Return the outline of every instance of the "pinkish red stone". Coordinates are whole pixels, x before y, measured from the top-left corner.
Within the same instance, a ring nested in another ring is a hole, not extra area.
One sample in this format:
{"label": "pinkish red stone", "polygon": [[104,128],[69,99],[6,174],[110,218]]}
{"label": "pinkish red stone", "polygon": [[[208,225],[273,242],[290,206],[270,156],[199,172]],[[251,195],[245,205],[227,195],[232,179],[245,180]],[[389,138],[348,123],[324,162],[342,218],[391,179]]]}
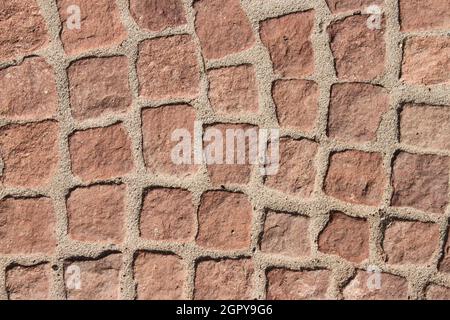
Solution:
{"label": "pinkish red stone", "polygon": [[435,251],[438,250],[439,240],[439,226],[432,223],[426,223],[415,221],[409,221],[395,220],[388,225],[385,231],[383,246],[386,257],[388,263],[393,264],[424,264],[429,263]]}
{"label": "pinkish red stone", "polygon": [[208,70],[209,88],[208,94],[212,109],[219,114],[228,114],[232,115],[249,114],[257,113],[259,108],[258,99],[258,91],[255,71],[253,66],[249,65],[242,65],[238,66],[228,67]]}
{"label": "pinkish red stone", "polygon": [[201,201],[198,213],[198,218],[199,228],[196,240],[197,244],[203,247],[218,250],[228,250],[249,249],[251,238],[252,206],[246,196],[240,193],[235,193],[223,191],[208,191],[202,195]]}
{"label": "pinkish red stone", "polygon": [[144,197],[142,211],[140,217],[140,227],[141,237],[152,240],[157,240],[187,242],[194,239],[195,233],[196,213],[193,202],[192,195],[189,191],[181,189],[163,188],[155,188],[147,191]]}
{"label": "pinkish red stone", "polygon": [[3,186],[12,187],[27,187],[31,188],[44,186],[49,184],[57,170],[59,158],[58,151],[58,145],[59,129],[58,124],[54,121],[39,122],[23,124],[11,124],[0,128],[0,158],[3,164],[3,169],[0,175],[0,180]]}
{"label": "pinkish red stone", "polygon": [[161,31],[167,28],[186,24],[186,16],[182,0],[130,0],[130,12],[138,25],[142,28],[152,31]]}
{"label": "pinkish red stone", "polygon": [[196,267],[194,299],[198,300],[248,300],[252,298],[252,277],[254,270],[253,262],[249,259],[226,259],[218,261],[212,260],[208,260],[200,261]]}
{"label": "pinkish red stone", "polygon": [[139,252],[134,261],[134,268],[135,280],[137,284],[137,298],[140,300],[169,300],[184,299],[184,285],[187,276],[182,261],[178,256],[171,254],[165,254],[146,252]]}
{"label": "pinkish red stone", "polygon": [[[114,0],[98,0],[94,1],[88,0],[57,0],[57,5],[60,17],[62,27],[61,38],[66,53],[70,55],[74,55],[93,50],[107,48],[120,45],[127,36],[127,32],[122,24],[119,10]],[[73,20],[77,16],[73,6],[78,6],[81,20],[79,29],[73,26]]]}
{"label": "pinkish red stone", "polygon": [[1,14],[0,25],[0,60],[9,60],[21,55],[27,55],[44,46],[48,43],[48,39],[46,22],[41,14],[39,6],[36,0],[8,0],[0,2],[0,10]]}
{"label": "pinkish red stone", "polygon": [[50,298],[49,294],[50,288],[50,269],[48,264],[38,264],[40,265],[28,266],[24,266],[18,265],[8,268],[6,272],[6,289],[9,300],[46,300]]}
{"label": "pinkish red stone", "polygon": [[265,220],[263,234],[261,244],[261,251],[267,253],[285,255],[295,257],[304,257],[309,255],[311,250],[309,235],[309,218],[305,216],[296,215],[284,213],[280,213],[269,211]]}
{"label": "pinkish red stone", "polygon": [[276,109],[277,118],[281,127],[291,129],[307,132],[311,132],[315,127],[318,114],[318,110],[319,90],[318,86],[315,82],[306,80],[279,80],[274,83],[272,90],[272,93]]}
{"label": "pinkish red stone", "polygon": [[309,11],[293,13],[283,16],[266,20],[261,22],[260,29],[261,40],[268,50],[273,64],[274,72],[279,75],[285,77],[303,77],[311,75],[314,71],[314,52],[310,37],[312,33],[314,22],[314,10]]}
{"label": "pinkish red stone", "polygon": [[385,59],[386,51],[384,37],[384,19],[381,24],[381,29],[373,28],[369,28],[367,24],[369,17],[368,15],[355,15],[337,21],[331,24],[328,28],[331,49],[334,57],[337,76],[342,80],[361,81],[372,80],[383,75],[385,68]]}
{"label": "pinkish red stone", "polygon": [[326,194],[346,202],[374,206],[380,204],[386,184],[386,180],[381,153],[372,153],[354,150],[345,151],[333,153],[330,158],[330,163],[327,174],[324,187]]}
{"label": "pinkish red stone", "polygon": [[359,263],[369,258],[369,226],[366,219],[351,217],[340,212],[331,212],[329,221],[326,226],[319,235],[318,246],[320,251],[327,254],[337,255],[352,262]]}
{"label": "pinkish red stone", "polygon": [[0,118],[15,120],[41,120],[55,116],[58,105],[58,97],[56,89],[56,85],[53,68],[42,58],[27,58],[20,64],[0,70]]}
{"label": "pinkish red stone", "polygon": [[442,286],[432,284],[427,287],[426,292],[426,299],[429,300],[450,300],[450,288]]}
{"label": "pinkish red stone", "polygon": [[332,86],[330,107],[329,107],[328,130],[328,135],[333,138],[347,142],[374,142],[377,138],[377,133],[384,114],[388,111],[389,105],[389,97],[386,91],[381,87],[363,83],[344,83],[342,84],[336,84]]}
{"label": "pinkish red stone", "polygon": [[297,271],[279,268],[270,270],[267,274],[267,279],[268,283],[267,288],[267,300],[318,300],[327,299],[327,291],[329,284],[331,272],[327,270],[311,270]]}
{"label": "pinkish red stone", "polygon": [[139,81],[139,85],[140,95],[145,98],[153,100],[176,99],[183,99],[194,98],[198,95],[199,89],[200,71],[197,60],[196,46],[189,35],[177,35],[174,36],[158,38],[144,41],[139,46],[139,57],[137,63],[137,70]]}
{"label": "pinkish red stone", "polygon": [[0,201],[0,253],[5,254],[52,254],[56,248],[55,219],[53,206],[51,200],[46,198],[6,198]]}
{"label": "pinkish red stone", "polygon": [[439,29],[443,30],[450,29],[450,2],[447,0],[399,0],[400,10],[400,19],[402,31],[408,31],[431,30]]}
{"label": "pinkish red stone", "polygon": [[378,6],[382,6],[383,4],[383,0],[326,0],[328,6],[333,13],[339,13],[349,11],[361,10],[364,11],[370,6],[376,5]]}
{"label": "pinkish red stone", "polygon": [[131,107],[132,99],[128,78],[128,61],[126,57],[122,56],[117,57],[97,58],[91,58],[79,60],[71,64],[68,70],[71,110],[75,119],[81,120],[98,117],[106,114],[117,113],[124,113]]}
{"label": "pinkish red stone", "polygon": [[195,26],[198,37],[199,37],[204,57],[208,59],[214,59],[221,58],[227,55],[245,50],[251,47],[255,41],[254,35],[247,17],[240,5],[239,0],[194,0],[194,8],[196,12]]}
{"label": "pinkish red stone", "polygon": [[121,243],[123,239],[125,231],[124,225],[125,213],[125,197],[126,187],[123,185],[95,185],[87,187],[82,187],[74,189],[69,195],[67,199],[68,232],[70,237],[75,240],[89,242]]}

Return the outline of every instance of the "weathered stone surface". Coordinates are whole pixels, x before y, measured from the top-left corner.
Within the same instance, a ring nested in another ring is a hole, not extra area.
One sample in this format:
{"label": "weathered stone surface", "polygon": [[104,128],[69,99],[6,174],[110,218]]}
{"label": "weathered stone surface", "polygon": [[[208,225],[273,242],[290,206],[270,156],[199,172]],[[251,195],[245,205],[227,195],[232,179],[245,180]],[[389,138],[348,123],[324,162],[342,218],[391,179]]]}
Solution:
{"label": "weathered stone surface", "polygon": [[395,275],[384,273],[385,272],[378,273],[361,270],[357,270],[356,274],[343,290],[344,299],[349,300],[408,300],[408,284],[405,278]]}
{"label": "weathered stone surface", "polygon": [[329,254],[337,255],[352,262],[359,263],[369,258],[369,226],[367,220],[365,219],[348,216],[340,212],[331,212],[329,221],[326,226],[319,235],[318,247],[321,252]]}
{"label": "weathered stone surface", "polygon": [[[193,174],[198,170],[198,166],[194,164],[194,123],[196,119],[196,113],[194,108],[188,105],[170,105],[153,108],[143,109],[142,114],[143,150],[146,167],[150,172],[171,175],[176,175],[179,177],[185,177]],[[187,144],[189,145],[190,140],[190,146],[187,157],[189,163],[179,163],[172,158],[173,152],[177,155],[181,154],[186,155],[182,152],[176,152],[177,146]],[[184,132],[181,138],[173,134],[180,130]],[[189,136],[184,136],[185,132]]]}
{"label": "weathered stone surface", "polygon": [[0,158],[3,163],[3,168],[0,180],[3,186],[14,187],[40,187],[49,184],[56,172],[59,158],[58,153],[58,144],[59,128],[57,123],[53,121],[44,121],[44,122],[21,124],[11,124],[0,128]]}
{"label": "weathered stone surface", "polygon": [[434,252],[438,249],[439,241],[439,226],[435,224],[415,221],[408,221],[396,220],[386,227],[383,243],[383,246],[387,262],[391,264],[425,264],[429,262]]}
{"label": "weathered stone surface", "polygon": [[[111,254],[94,260],[88,259],[66,260],[64,268],[65,274],[66,294],[68,300],[114,300],[119,299],[120,290],[119,281],[120,270],[122,265],[121,254]],[[73,278],[78,270],[80,271],[79,275],[80,285],[79,289],[72,285],[77,278]]]}
{"label": "weathered stone surface", "polygon": [[145,98],[153,100],[191,98],[195,98],[198,94],[199,89],[200,71],[197,61],[196,49],[194,43],[189,35],[176,35],[178,36],[165,37],[143,41],[139,46],[139,58],[137,62],[137,70],[139,82],[140,95]]}
{"label": "weathered stone surface", "polygon": [[186,274],[182,261],[178,256],[171,254],[165,254],[146,252],[139,252],[135,259],[134,264],[135,281],[137,284],[137,298],[140,300],[167,300],[184,299],[183,291]]}
{"label": "weathered stone surface", "polygon": [[333,153],[330,157],[330,163],[324,187],[326,194],[346,202],[365,205],[374,206],[378,205],[381,201],[386,183],[385,173],[383,167],[383,163],[381,154],[352,150]]}
{"label": "weathered stone surface", "polygon": [[[116,46],[123,42],[127,36],[127,32],[122,24],[119,11],[114,0],[98,0],[94,1],[88,0],[58,0],[57,5],[60,17],[62,27],[61,38],[66,53],[70,55],[76,55],[90,50],[106,48]],[[73,23],[74,13],[73,6],[78,6],[81,20],[79,29],[73,27]]]}
{"label": "weathered stone surface", "polygon": [[295,140],[287,138],[281,138],[279,146],[280,156],[279,171],[274,175],[270,175],[266,177],[265,184],[267,187],[305,198],[311,197],[313,192],[316,172],[315,159],[318,147],[317,143],[305,139],[299,140]]}
{"label": "weathered stone surface", "polygon": [[446,150],[450,150],[450,106],[437,106],[421,104],[411,104],[413,103],[404,105],[400,115],[400,142],[408,144],[425,148]]}
{"label": "weathered stone surface", "polygon": [[248,49],[254,44],[255,38],[248,20],[245,13],[241,7],[239,0],[197,0],[193,2],[196,13],[195,28],[200,41],[204,57],[208,59],[215,59],[219,58]]}
{"label": "weathered stone surface", "polygon": [[254,271],[253,262],[249,259],[225,259],[223,260],[207,260],[201,261],[197,264],[196,269],[194,297],[197,300],[248,300],[252,298],[251,294],[252,290],[252,276]]}
{"label": "weathered stone surface", "polygon": [[238,66],[228,67],[208,70],[209,90],[208,94],[212,109],[219,114],[229,114],[233,115],[248,114],[252,114],[257,113],[259,108],[258,99],[258,91],[254,67],[250,65],[242,65]]}
{"label": "weathered stone surface", "polygon": [[123,239],[125,231],[124,227],[125,195],[126,189],[125,185],[112,185],[95,185],[87,187],[82,187],[74,189],[69,195],[67,199],[68,232],[70,237],[75,240],[89,242],[121,243]]}
{"label": "weathered stone surface", "polygon": [[74,174],[85,181],[89,181],[107,179],[121,176],[127,174],[133,167],[133,158],[131,150],[131,142],[125,130],[121,124],[115,124],[108,127],[88,129],[81,131],[77,131],[69,137],[69,146],[72,163],[72,170]]}
{"label": "weathered stone surface", "polygon": [[391,201],[392,205],[400,207],[412,207],[420,210],[443,214],[448,204],[449,171],[450,167],[450,159],[447,157],[432,155],[424,155],[412,154],[405,152],[400,152],[396,157],[394,161],[392,182],[393,188],[393,196]]}
{"label": "weathered stone surface", "polygon": [[45,300],[49,299],[50,275],[50,267],[46,264],[39,264],[41,265],[25,266],[18,265],[8,268],[6,272],[6,289],[9,300]]}
{"label": "weathered stone surface", "polygon": [[46,198],[6,198],[0,201],[0,253],[5,254],[53,254],[56,245],[54,209],[51,200]]}
{"label": "weathered stone surface", "polygon": [[[227,184],[246,184],[250,181],[251,171],[252,170],[251,151],[258,152],[258,127],[245,124],[217,124],[205,127],[204,139],[208,138],[209,141],[204,141],[204,149],[207,156],[207,169],[211,183],[215,186],[219,186]],[[222,156],[220,156],[220,151],[216,154],[217,148],[221,150]],[[227,161],[227,152],[231,156]],[[231,148],[231,141],[235,142]],[[219,159],[219,165],[215,162]],[[210,133],[215,135],[209,137]],[[220,142],[220,134],[222,138]],[[233,159],[230,158],[233,154]]]}
{"label": "weathered stone surface", "polygon": [[199,228],[196,241],[198,245],[208,248],[220,250],[227,250],[248,249],[250,244],[251,236],[252,208],[251,204],[245,195],[239,193],[235,193],[223,191],[208,191],[202,195],[200,207],[198,213],[198,218]]}
{"label": "weathered stone surface", "polygon": [[272,300],[316,300],[327,299],[327,291],[331,272],[327,270],[311,270],[297,271],[279,268],[270,270],[267,274],[268,285],[267,286],[267,299]]}
{"label": "weathered stone surface", "polygon": [[364,11],[370,6],[376,5],[381,7],[384,3],[383,0],[326,0],[328,6],[333,13],[339,13],[349,11],[361,10]]}
{"label": "weathered stone surface", "polygon": [[433,37],[414,37],[407,39],[404,45],[404,51],[402,69],[402,79],[405,83],[423,85],[446,84],[450,84],[450,37]]}
{"label": "weathered stone surface", "polygon": [[26,58],[21,64],[0,70],[0,118],[15,120],[41,120],[52,117],[56,114],[58,103],[58,96],[56,90],[56,85],[53,68],[42,58]]}
{"label": "weathered stone surface", "polygon": [[370,29],[367,25],[368,15],[356,15],[339,20],[331,24],[328,28],[331,49],[334,57],[337,76],[342,80],[359,81],[371,80],[380,76],[385,72],[385,53],[386,51],[384,37],[384,19],[382,22],[381,29]]}
{"label": "weathered stone surface", "polygon": [[21,55],[25,55],[31,53],[36,50],[41,48],[48,43],[47,27],[36,0],[9,0],[0,2],[0,60],[9,60]]}
{"label": "weathered stone surface", "polygon": [[400,19],[402,31],[434,30],[439,29],[445,30],[450,28],[450,4],[449,0],[399,0],[400,10]]}
{"label": "weathered stone surface", "polygon": [[188,190],[167,188],[155,188],[147,191],[144,197],[142,211],[140,217],[140,227],[141,237],[153,240],[159,240],[185,242],[193,240],[195,235],[196,213],[193,202],[192,194]]}
{"label": "weathered stone surface", "polygon": [[377,136],[377,132],[383,116],[387,111],[389,107],[389,97],[386,91],[382,87],[361,83],[345,83],[341,84],[336,84],[332,86],[330,107],[329,106],[328,135],[332,138],[348,142],[372,142],[376,140]]}
{"label": "weathered stone surface", "polygon": [[98,117],[110,113],[122,113],[127,111],[131,105],[132,99],[128,78],[128,61],[126,57],[122,56],[117,57],[97,58],[91,58],[79,60],[71,64],[68,69],[68,73],[70,94],[70,99],[72,114],[76,119],[81,120]]}
{"label": "weathered stone surface", "polygon": [[279,80],[274,83],[272,90],[272,93],[276,109],[277,118],[281,127],[307,132],[311,132],[315,127],[318,114],[318,110],[319,90],[318,86],[315,82],[306,80]]}
{"label": "weathered stone surface", "polygon": [[283,16],[262,21],[260,27],[260,34],[262,42],[268,49],[273,65],[275,74],[285,77],[303,77],[311,75],[314,71],[314,50],[310,39],[314,23],[314,10],[309,11],[293,13]]}
{"label": "weathered stone surface", "polygon": [[[448,235],[446,241],[445,246],[443,251],[443,255],[439,263],[439,271],[446,272],[450,272],[450,241]],[[447,231],[447,234],[449,234],[450,230],[449,228]]]}
{"label": "weathered stone surface", "polygon": [[152,31],[160,31],[169,27],[173,27],[186,24],[186,16],[182,0],[130,0],[130,12],[138,25],[142,28]]}
{"label": "weathered stone surface", "polygon": [[281,213],[269,211],[266,216],[261,244],[261,251],[268,253],[284,255],[295,257],[304,257],[309,255],[311,250],[309,235],[309,218],[305,216],[296,215],[285,213]]}
{"label": "weathered stone surface", "polygon": [[432,284],[427,287],[426,292],[426,299],[429,300],[450,300],[450,288],[442,286]]}

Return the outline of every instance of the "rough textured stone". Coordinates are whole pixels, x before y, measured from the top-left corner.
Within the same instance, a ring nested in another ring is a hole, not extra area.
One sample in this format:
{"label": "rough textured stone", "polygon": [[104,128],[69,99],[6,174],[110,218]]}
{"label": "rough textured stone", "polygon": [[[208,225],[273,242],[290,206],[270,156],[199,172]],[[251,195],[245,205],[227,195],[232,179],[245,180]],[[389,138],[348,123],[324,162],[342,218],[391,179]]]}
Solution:
{"label": "rough textured stone", "polygon": [[153,240],[160,240],[184,242],[193,240],[195,235],[196,213],[193,202],[192,194],[188,190],[167,188],[157,188],[148,190],[144,197],[142,211],[140,217],[140,227],[141,237]]}
{"label": "rough textured stone", "polygon": [[[119,278],[122,261],[120,254],[111,254],[94,260],[90,259],[65,260],[65,274],[66,294],[68,300],[114,300],[119,298],[120,289],[119,284]],[[75,276],[72,270],[80,270],[80,288],[78,289],[70,286],[72,283],[70,277]]]}
{"label": "rough textured stone", "polygon": [[52,254],[56,246],[55,231],[55,221],[53,205],[50,199],[44,198],[6,198],[0,201],[0,253],[5,254],[35,254],[39,253],[46,254]]}
{"label": "rough textured stone", "polygon": [[195,98],[198,94],[199,88],[200,70],[197,62],[196,49],[194,43],[189,35],[176,35],[178,36],[165,37],[144,41],[139,46],[139,57],[137,63],[137,70],[139,81],[140,96],[153,100],[173,99],[188,98]]}
{"label": "rough textured stone", "polygon": [[432,284],[427,287],[426,292],[426,299],[429,300],[450,300],[450,288],[442,286]]}
{"label": "rough textured stone", "polygon": [[281,127],[307,132],[311,132],[315,128],[318,111],[319,89],[317,84],[313,81],[301,80],[279,80],[274,83],[272,90],[272,93],[276,109],[277,118]]}
{"label": "rough textured stone", "polygon": [[142,28],[152,31],[160,31],[170,27],[180,26],[187,23],[182,0],[130,0],[130,12],[138,25]]}
{"label": "rough textured stone", "polygon": [[267,274],[268,285],[267,286],[267,299],[272,300],[316,300],[327,299],[327,290],[329,283],[331,272],[327,270],[310,270],[298,271],[278,268],[270,270]]}
{"label": "rough textured stone", "polygon": [[[127,32],[122,24],[119,11],[114,0],[98,0],[94,1],[88,0],[58,0],[57,4],[62,27],[61,38],[66,54],[73,55],[92,50],[111,47],[118,45],[126,38]],[[73,17],[73,11],[68,10],[75,5],[80,8],[81,24],[79,29],[74,28],[70,29],[70,19],[68,25],[68,18]]]}
{"label": "rough textured stone", "polygon": [[367,220],[365,219],[348,216],[340,212],[331,212],[329,221],[326,226],[319,235],[318,246],[321,252],[329,254],[337,255],[352,262],[359,263],[369,258],[369,226]]}
{"label": "rough textured stone", "polygon": [[450,37],[413,37],[406,40],[404,47],[404,51],[402,69],[402,79],[405,83],[423,85],[446,84],[450,84]]}
{"label": "rough textured stone", "polygon": [[140,252],[135,259],[134,264],[135,280],[137,284],[137,298],[140,300],[171,300],[184,299],[183,290],[186,274],[181,260],[178,256],[170,254],[165,254],[146,252]]}
{"label": "rough textured stone", "polygon": [[[142,114],[143,148],[144,157],[146,166],[150,172],[172,175],[176,175],[179,177],[185,177],[194,173],[198,170],[198,166],[194,164],[194,142],[193,138],[194,134],[194,123],[196,119],[196,113],[194,108],[188,105],[168,105],[160,107],[143,109]],[[184,145],[184,143],[189,138],[191,142],[191,151],[188,158],[190,163],[176,163],[172,158],[172,153],[180,143]],[[187,130],[190,136],[182,140],[177,140],[179,137],[172,139],[174,131],[178,129]]]}
{"label": "rough textured stone", "polygon": [[343,84],[336,84],[332,86],[331,99],[329,110],[328,135],[332,138],[348,142],[372,142],[376,140],[377,136],[377,132],[383,116],[387,111],[389,107],[389,97],[386,91],[382,87],[361,83],[345,83]]}
{"label": "rough textured stone", "polygon": [[384,74],[385,63],[384,19],[382,22],[381,29],[370,29],[367,25],[368,15],[360,15],[358,16],[351,16],[335,22],[328,27],[328,31],[330,38],[330,45],[335,61],[336,72],[338,77],[343,80],[363,81],[371,80]]}
{"label": "rough textured stone", "polygon": [[395,220],[386,228],[383,242],[383,246],[387,262],[391,264],[425,264],[429,262],[434,252],[438,249],[439,241],[439,226],[435,224],[412,221]]}
{"label": "rough textured stone", "polygon": [[125,185],[95,185],[87,187],[81,187],[74,190],[69,194],[67,201],[68,232],[70,237],[75,240],[91,242],[121,243],[125,231],[124,227],[125,195],[126,189]]}
{"label": "rough textured stone", "polygon": [[49,277],[50,269],[47,264],[39,264],[41,265],[27,266],[22,266],[18,265],[8,268],[6,272],[6,289],[9,300],[45,300],[49,299],[49,293],[50,281]]}
{"label": "rough textured stone", "polygon": [[72,114],[76,119],[81,120],[97,117],[110,113],[123,113],[131,106],[132,100],[128,79],[128,61],[126,57],[118,56],[119,57],[96,58],[91,58],[79,60],[71,64],[68,69],[68,73],[70,94],[70,99]]}
{"label": "rough textured stone", "polygon": [[70,136],[69,142],[69,146],[72,163],[72,170],[75,175],[86,181],[114,178],[127,174],[133,167],[133,157],[131,151],[131,141],[121,124],[115,124],[111,126],[102,128],[94,128],[76,132]]}
{"label": "rough textured stone", "polygon": [[0,158],[4,165],[0,179],[3,186],[16,187],[38,187],[46,185],[50,183],[53,176],[56,172],[59,158],[58,153],[58,144],[59,128],[56,122],[52,121],[44,121],[44,122],[24,124],[12,124],[0,128]]}
{"label": "rough textured stone", "polygon": [[295,140],[287,138],[281,138],[279,146],[280,154],[280,160],[278,174],[266,176],[265,186],[287,193],[305,198],[311,197],[313,192],[316,172],[315,161],[318,145],[314,142],[305,139],[301,140]]}
{"label": "rough textured stone", "polygon": [[212,109],[219,114],[229,114],[233,115],[248,114],[252,114],[257,113],[259,108],[258,101],[258,91],[255,71],[253,65],[242,65],[234,67],[227,67],[208,70],[209,90],[208,94]]}
{"label": "rough textured stone", "polygon": [[26,58],[21,64],[0,70],[0,118],[16,120],[41,120],[52,117],[56,114],[58,103],[58,96],[56,90],[56,84],[52,67],[42,58]]}
{"label": "rough textured stone", "polygon": [[269,211],[265,220],[263,234],[261,244],[261,251],[274,254],[278,254],[296,257],[300,257],[309,256],[311,249],[309,235],[309,218],[305,216],[296,215],[284,213],[280,213]]}
{"label": "rough textured stone", "polygon": [[346,202],[374,206],[380,204],[386,184],[385,173],[383,167],[383,163],[381,154],[352,150],[333,153],[330,157],[330,163],[325,182],[324,190],[326,194]]}
{"label": "rough textured stone", "polygon": [[434,30],[435,29],[450,29],[450,0],[399,0],[400,10],[400,19],[402,32],[403,31]]}
{"label": "rough textured stone", "polygon": [[41,14],[36,0],[9,0],[0,2],[0,60],[8,60],[20,55],[26,55],[42,47],[48,43],[47,27],[44,19]]}
{"label": "rough textured stone", "polygon": [[400,207],[412,207],[417,209],[434,213],[444,213],[448,203],[449,172],[450,168],[450,158],[433,155],[422,155],[412,154],[405,152],[400,152],[396,157],[394,161],[392,182],[393,188],[393,196],[391,201],[392,205]]}
{"label": "rough textured stone", "polygon": [[200,261],[196,267],[195,283],[194,298],[198,300],[248,300],[252,298],[251,294],[252,290],[252,276],[254,271],[253,262],[249,259],[240,259],[236,260],[230,259],[218,260],[210,260]]}
{"label": "rough textured stone", "polygon": [[357,270],[356,274],[343,290],[344,299],[349,300],[404,300],[408,299],[408,284],[405,278],[395,275],[384,273],[378,273],[361,270]]}
{"label": "rough textured stone", "polygon": [[370,6],[374,5],[381,6],[383,5],[383,0],[326,0],[328,6],[333,13],[339,13],[348,11],[363,10]]}
{"label": "rough textured stone", "polygon": [[403,108],[400,115],[400,142],[425,148],[446,150],[450,150],[450,106],[437,106],[421,104],[406,104]]}
{"label": "rough textured stone", "polygon": [[442,257],[440,262],[439,263],[439,270],[445,272],[450,272],[450,239],[448,235],[450,231],[450,229],[447,229],[447,236],[445,246],[443,252],[443,257]]}
{"label": "rough textured stone", "polygon": [[309,11],[294,13],[279,17],[266,20],[262,22],[260,26],[260,34],[262,42],[268,49],[274,68],[274,72],[284,77],[302,77],[311,75],[314,71],[314,52],[310,37],[311,36],[314,23],[314,10]]}
{"label": "rough textured stone", "polygon": [[240,5],[239,0],[194,0],[194,7],[196,13],[195,28],[200,41],[204,57],[208,59],[216,59],[234,53],[248,49],[254,44],[255,40],[249,21]]}
{"label": "rough textured stone", "polygon": [[251,236],[252,207],[247,197],[240,193],[234,193],[223,191],[208,191],[202,195],[200,207],[198,213],[199,228],[196,241],[198,245],[208,248],[220,250],[227,250],[248,249],[250,244]]}
{"label": "rough textured stone", "polygon": [[[207,155],[207,169],[211,183],[215,186],[219,186],[227,184],[247,184],[250,180],[252,165],[250,151],[258,151],[258,127],[245,124],[216,124],[205,128],[204,140],[207,136],[208,132],[220,133],[222,137],[222,141],[215,136],[209,141],[204,142],[204,150]],[[234,159],[229,158],[230,163],[227,162],[227,152],[232,152]],[[213,164],[210,162],[218,157],[223,163]],[[222,156],[215,154],[217,145],[222,152]],[[233,147],[230,146],[232,141],[234,141]],[[245,162],[241,164],[241,160]]]}

